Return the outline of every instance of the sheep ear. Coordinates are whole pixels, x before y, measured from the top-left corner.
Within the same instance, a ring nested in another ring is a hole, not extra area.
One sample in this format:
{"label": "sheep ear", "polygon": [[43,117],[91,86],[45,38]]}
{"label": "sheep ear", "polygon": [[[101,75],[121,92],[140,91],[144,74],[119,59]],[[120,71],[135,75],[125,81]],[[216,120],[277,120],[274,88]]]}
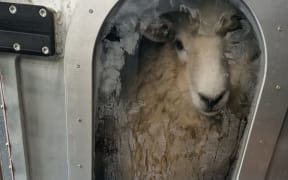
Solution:
{"label": "sheep ear", "polygon": [[179,8],[180,12],[188,15],[190,23],[196,23],[200,22],[200,15],[199,10],[188,7],[184,5],[180,5]]}
{"label": "sheep ear", "polygon": [[180,5],[179,9],[181,13],[182,13],[188,17],[189,24],[189,28],[194,32],[198,30],[200,23],[200,13],[198,9],[194,9],[186,6],[184,5]]}
{"label": "sheep ear", "polygon": [[146,19],[140,21],[140,22],[138,25],[138,29],[139,33],[148,39],[155,42],[165,42],[173,40],[175,36],[175,32],[172,27],[172,23],[169,21],[165,19],[161,18],[155,19],[157,18],[151,19],[146,18]]}
{"label": "sheep ear", "polygon": [[241,28],[241,25],[240,20],[243,19],[240,15],[236,14],[225,14],[225,13],[221,15],[217,24],[216,25],[215,30],[216,34],[223,36],[227,35],[225,34],[227,33],[235,30]]}

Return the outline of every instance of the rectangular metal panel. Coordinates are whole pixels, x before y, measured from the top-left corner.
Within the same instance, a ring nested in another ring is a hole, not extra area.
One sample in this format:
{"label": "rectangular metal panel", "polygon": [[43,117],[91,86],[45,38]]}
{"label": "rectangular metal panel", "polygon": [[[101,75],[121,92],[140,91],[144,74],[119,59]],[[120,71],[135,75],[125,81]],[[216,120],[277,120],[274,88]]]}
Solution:
{"label": "rectangular metal panel", "polygon": [[30,176],[29,180],[64,180],[68,179],[67,174],[67,143],[66,134],[65,111],[64,77],[63,66],[63,59],[59,59],[52,61],[48,59],[42,59],[30,57],[28,58],[20,59],[20,66],[21,90],[23,97],[24,120],[25,128],[25,135],[27,138],[27,143],[29,166]]}
{"label": "rectangular metal panel", "polygon": [[18,70],[17,65],[18,67],[18,59],[16,55],[6,54],[0,54],[0,70],[3,76],[3,89],[5,101],[5,105],[7,117],[7,122],[10,139],[11,146],[11,150],[15,179],[28,180],[28,169],[27,167],[28,163],[26,153],[26,147],[24,131],[24,127],[22,115],[21,93],[19,90],[20,86],[19,81]]}

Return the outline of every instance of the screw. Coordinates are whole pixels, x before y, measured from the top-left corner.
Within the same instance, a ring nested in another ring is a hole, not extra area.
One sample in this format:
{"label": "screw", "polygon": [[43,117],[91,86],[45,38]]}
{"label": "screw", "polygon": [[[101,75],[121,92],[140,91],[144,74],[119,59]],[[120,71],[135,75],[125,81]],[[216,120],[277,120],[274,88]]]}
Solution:
{"label": "screw", "polygon": [[9,12],[12,14],[16,14],[17,10],[16,6],[15,5],[11,5],[10,7],[9,5]]}
{"label": "screw", "polygon": [[77,164],[77,167],[82,168],[84,166],[81,164]]}
{"label": "screw", "polygon": [[13,47],[15,51],[20,51],[21,49],[21,45],[19,43],[15,43],[14,42]]}
{"label": "screw", "polygon": [[94,10],[93,9],[89,9],[89,13],[92,14],[94,13]]}
{"label": "screw", "polygon": [[78,118],[77,120],[80,124],[82,121],[82,119]]}
{"label": "screw", "polygon": [[43,46],[45,47],[42,47],[42,53],[46,55],[50,53],[48,52],[50,52],[48,47],[47,46]]}
{"label": "screw", "polygon": [[280,85],[276,85],[275,88],[276,90],[280,90],[281,89]]}
{"label": "screw", "polygon": [[47,11],[43,8],[42,7],[39,11],[40,16],[44,18],[47,16]]}

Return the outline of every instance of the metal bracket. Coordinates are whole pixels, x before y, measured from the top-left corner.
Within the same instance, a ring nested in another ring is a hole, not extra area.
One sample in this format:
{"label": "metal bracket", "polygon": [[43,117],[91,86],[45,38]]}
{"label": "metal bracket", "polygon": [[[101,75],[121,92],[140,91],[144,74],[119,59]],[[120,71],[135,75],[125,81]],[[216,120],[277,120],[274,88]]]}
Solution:
{"label": "metal bracket", "polygon": [[38,55],[45,56],[49,56],[54,55],[55,51],[55,43],[54,20],[53,13],[46,8],[42,6],[28,5],[21,4],[0,2],[0,52],[11,52],[23,54]]}

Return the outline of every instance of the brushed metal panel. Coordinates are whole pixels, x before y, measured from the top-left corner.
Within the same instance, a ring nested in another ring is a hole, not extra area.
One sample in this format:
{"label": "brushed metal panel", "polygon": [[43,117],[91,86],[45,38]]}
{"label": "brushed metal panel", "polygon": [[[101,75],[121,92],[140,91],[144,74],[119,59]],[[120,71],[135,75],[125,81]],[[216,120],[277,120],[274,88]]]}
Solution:
{"label": "brushed metal panel", "polygon": [[260,32],[262,37],[264,48],[262,53],[267,64],[267,71],[263,78],[265,82],[261,96],[254,110],[255,114],[254,115],[247,134],[244,140],[245,147],[244,148],[243,155],[240,159],[240,166],[236,178],[242,180],[261,180],[265,179],[269,165],[282,125],[288,105],[288,81],[284,78],[288,76],[287,68],[288,68],[287,58],[288,52],[285,48],[288,40],[287,21],[287,12],[288,2],[285,0],[269,1],[271,0],[244,0],[253,12],[261,28]]}
{"label": "brushed metal panel", "polygon": [[27,145],[29,165],[30,176],[29,180],[50,180],[55,179],[64,180],[68,179],[67,156],[66,124],[65,117],[64,71],[63,59],[52,60],[48,60],[35,57],[27,57],[20,59],[20,69],[21,87],[23,102],[24,117],[23,122],[25,126],[25,134],[27,141]]}
{"label": "brushed metal panel", "polygon": [[11,152],[12,156],[15,179],[24,180],[30,179],[28,177],[28,160],[26,152],[26,138],[24,134],[23,114],[21,100],[21,95],[19,73],[18,64],[19,66],[19,57],[16,55],[0,53],[0,71],[2,72],[3,76],[4,95],[6,106],[7,120],[11,146]]}
{"label": "brushed metal panel", "polygon": [[72,18],[66,41],[64,65],[65,77],[66,114],[68,146],[68,179],[71,180],[87,179],[88,180],[92,179],[92,167],[93,144],[92,139],[93,130],[92,107],[93,103],[92,90],[92,70],[94,46],[100,29],[104,20],[114,5],[116,4],[117,0],[96,1],[84,0],[76,5],[74,16]]}
{"label": "brushed metal panel", "polygon": [[283,180],[288,179],[288,152],[288,142],[287,144],[288,136],[288,116],[286,113],[286,117],[282,128],[281,133],[278,139],[277,145],[275,147],[274,154],[273,152],[273,157],[271,161],[267,175],[266,180]]}

